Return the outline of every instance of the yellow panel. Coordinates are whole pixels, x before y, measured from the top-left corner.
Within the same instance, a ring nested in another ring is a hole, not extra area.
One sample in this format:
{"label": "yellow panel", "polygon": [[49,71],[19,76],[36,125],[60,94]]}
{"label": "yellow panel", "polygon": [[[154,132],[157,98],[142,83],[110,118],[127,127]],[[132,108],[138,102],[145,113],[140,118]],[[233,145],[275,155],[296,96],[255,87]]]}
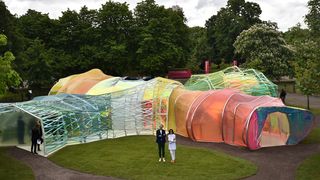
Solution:
{"label": "yellow panel", "polygon": [[89,95],[97,95],[106,94],[108,92],[107,89],[110,88],[116,84],[121,78],[119,77],[114,77],[101,81],[92,87],[86,94]]}
{"label": "yellow panel", "polygon": [[175,103],[177,98],[182,94],[188,91],[188,90],[185,89],[181,87],[178,87],[173,90],[169,99],[169,103],[168,120],[168,129],[174,129],[172,130],[176,131],[176,127],[175,112],[174,107],[175,109]]}

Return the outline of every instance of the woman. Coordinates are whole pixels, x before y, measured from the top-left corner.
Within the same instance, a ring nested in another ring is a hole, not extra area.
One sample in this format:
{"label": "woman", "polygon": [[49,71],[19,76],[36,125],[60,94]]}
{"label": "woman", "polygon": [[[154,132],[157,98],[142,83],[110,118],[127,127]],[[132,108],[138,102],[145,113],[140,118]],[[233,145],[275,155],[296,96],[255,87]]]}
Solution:
{"label": "woman", "polygon": [[37,122],[37,126],[39,127],[39,140],[38,138],[37,143],[38,151],[41,151],[40,146],[41,143],[42,145],[43,141],[43,136],[41,124],[39,119]]}
{"label": "woman", "polygon": [[175,158],[176,144],[176,137],[173,130],[171,128],[169,131],[168,138],[169,146],[168,146],[171,156],[171,163],[174,163],[175,162]]}

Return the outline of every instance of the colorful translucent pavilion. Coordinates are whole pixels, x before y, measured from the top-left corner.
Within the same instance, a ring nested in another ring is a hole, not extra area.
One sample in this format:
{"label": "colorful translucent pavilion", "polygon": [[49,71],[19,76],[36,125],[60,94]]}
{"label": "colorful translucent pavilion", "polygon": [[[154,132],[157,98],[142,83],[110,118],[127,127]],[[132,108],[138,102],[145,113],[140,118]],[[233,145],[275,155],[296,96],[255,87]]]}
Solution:
{"label": "colorful translucent pavilion", "polygon": [[304,138],[310,131],[314,123],[314,118],[308,110],[285,106],[279,99],[267,95],[275,96],[277,87],[268,80],[262,74],[252,70],[243,70],[233,67],[220,72],[208,75],[204,75],[200,78],[193,76],[184,87],[180,82],[162,78],[156,78],[149,81],[131,81],[103,74],[101,70],[95,69],[82,74],[74,75],[59,80],[52,88],[48,96],[38,97],[30,101],[20,103],[0,104],[0,145],[15,145],[29,142],[30,136],[30,130],[36,119],[41,121],[44,135],[44,150],[45,156],[69,144],[89,142],[104,139],[132,135],[153,134],[158,124],[163,124],[166,129],[173,129],[179,134],[190,138],[196,141],[209,142],[224,142],[232,145],[243,146],[253,150],[261,147],[296,144]]}

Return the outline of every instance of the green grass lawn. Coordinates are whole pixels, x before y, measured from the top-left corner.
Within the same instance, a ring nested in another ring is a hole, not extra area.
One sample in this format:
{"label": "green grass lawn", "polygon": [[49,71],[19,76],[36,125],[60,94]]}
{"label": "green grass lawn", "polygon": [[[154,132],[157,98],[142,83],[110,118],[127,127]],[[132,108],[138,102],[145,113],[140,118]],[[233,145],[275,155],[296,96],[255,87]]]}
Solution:
{"label": "green grass lawn", "polygon": [[299,167],[296,173],[296,179],[301,180],[307,180],[316,179],[320,179],[320,154],[316,154],[306,159]]}
{"label": "green grass lawn", "polygon": [[15,159],[7,155],[7,148],[3,147],[0,147],[0,179],[7,180],[29,180],[34,179],[34,176],[32,171],[29,167]]}
{"label": "green grass lawn", "polygon": [[170,154],[166,147],[166,163],[158,162],[158,151],[154,136],[131,136],[115,139],[105,140],[92,143],[70,146],[66,147],[49,157],[50,160],[64,167],[73,169],[93,174],[117,177],[127,179],[215,179],[238,179],[253,175],[257,172],[257,167],[248,161],[218,152],[201,148],[195,148],[179,145],[177,147],[176,158],[177,162],[174,164],[170,164]]}
{"label": "green grass lawn", "polygon": [[[316,155],[311,156],[305,160],[303,162],[298,168],[296,174],[296,179],[301,180],[307,180],[316,179],[320,179],[320,154],[316,154]],[[311,144],[320,143],[320,127],[318,126],[319,127],[315,127],[311,132],[301,143],[306,144]],[[315,116],[319,116],[320,114],[320,109],[311,109],[311,111]]]}
{"label": "green grass lawn", "polygon": [[[313,114],[313,115],[317,116],[320,115],[320,109],[314,108],[310,108],[310,110]],[[307,109],[307,107],[305,106],[300,105],[286,104],[288,106],[297,107],[305,109]]]}

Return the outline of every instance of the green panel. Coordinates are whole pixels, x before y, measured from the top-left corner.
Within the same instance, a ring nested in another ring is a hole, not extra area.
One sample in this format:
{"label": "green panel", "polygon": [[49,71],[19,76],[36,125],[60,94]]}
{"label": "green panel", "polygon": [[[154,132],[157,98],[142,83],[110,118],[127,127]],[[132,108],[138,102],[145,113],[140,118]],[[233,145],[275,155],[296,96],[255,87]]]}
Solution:
{"label": "green panel", "polygon": [[199,90],[203,91],[229,88],[236,89],[242,92],[247,94],[256,96],[269,95],[277,98],[278,87],[264,76],[263,73],[253,69],[242,69],[235,67],[230,67],[218,72],[213,73],[209,74],[198,75],[194,75],[187,81],[185,85],[186,89],[193,90]]}

